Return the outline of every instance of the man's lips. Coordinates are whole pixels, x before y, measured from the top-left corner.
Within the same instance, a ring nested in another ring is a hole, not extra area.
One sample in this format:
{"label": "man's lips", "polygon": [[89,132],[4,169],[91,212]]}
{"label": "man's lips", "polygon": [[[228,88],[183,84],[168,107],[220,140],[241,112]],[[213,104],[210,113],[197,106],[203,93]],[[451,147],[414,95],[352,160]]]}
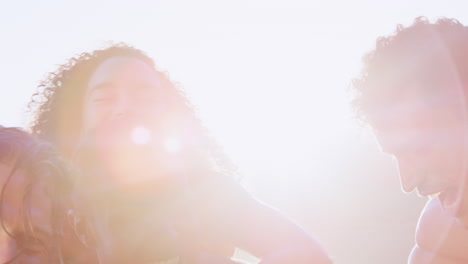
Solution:
{"label": "man's lips", "polygon": [[457,191],[452,189],[448,189],[440,193],[440,194],[438,197],[442,204],[445,209],[454,209],[454,208],[457,204],[458,197],[458,193]]}
{"label": "man's lips", "polygon": [[437,198],[440,194],[444,192],[444,190],[437,189],[429,190],[422,190],[418,188],[417,191],[418,195],[422,197],[426,197]]}

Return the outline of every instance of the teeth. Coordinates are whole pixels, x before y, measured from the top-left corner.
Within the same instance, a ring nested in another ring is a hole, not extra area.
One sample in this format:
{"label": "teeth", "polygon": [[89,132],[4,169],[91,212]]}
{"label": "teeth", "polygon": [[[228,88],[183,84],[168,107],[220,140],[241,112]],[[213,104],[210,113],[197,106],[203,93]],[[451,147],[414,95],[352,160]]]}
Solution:
{"label": "teeth", "polygon": [[440,194],[440,192],[436,193],[435,193],[428,196],[432,198],[437,198]]}
{"label": "teeth", "polygon": [[460,226],[465,227],[466,226],[464,222],[459,218],[455,218],[455,222]]}
{"label": "teeth", "polygon": [[448,195],[444,195],[444,198],[442,199],[438,198],[441,200],[442,204],[446,210],[447,209],[453,210],[457,209],[458,204],[457,200],[457,196],[454,194],[450,194]]}

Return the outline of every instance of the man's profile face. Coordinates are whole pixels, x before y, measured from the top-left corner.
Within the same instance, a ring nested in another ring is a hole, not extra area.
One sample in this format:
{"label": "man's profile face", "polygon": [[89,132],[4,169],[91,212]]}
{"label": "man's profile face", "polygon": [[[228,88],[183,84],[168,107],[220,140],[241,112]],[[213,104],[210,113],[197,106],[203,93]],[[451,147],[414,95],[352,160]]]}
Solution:
{"label": "man's profile face", "polygon": [[[3,226],[0,230],[0,263],[47,263],[50,249],[49,246],[53,238],[51,218],[51,202],[50,198],[46,193],[44,181],[38,181],[33,183],[30,177],[22,169],[18,170],[11,176],[10,180],[6,183],[12,168],[9,164],[0,163],[0,186],[7,184],[2,198],[1,208],[1,219]],[[29,228],[33,230],[26,230]]]}
{"label": "man's profile face", "polygon": [[408,192],[417,191],[419,195],[438,197],[446,209],[450,209],[456,216],[459,212],[460,201],[465,182],[465,176],[467,172],[465,138],[465,125],[463,113],[467,111],[459,99],[452,96],[435,96],[431,100],[421,101],[421,94],[408,93],[397,104],[388,107],[371,117],[371,122],[378,142],[383,152],[393,155],[397,161],[403,191]]}

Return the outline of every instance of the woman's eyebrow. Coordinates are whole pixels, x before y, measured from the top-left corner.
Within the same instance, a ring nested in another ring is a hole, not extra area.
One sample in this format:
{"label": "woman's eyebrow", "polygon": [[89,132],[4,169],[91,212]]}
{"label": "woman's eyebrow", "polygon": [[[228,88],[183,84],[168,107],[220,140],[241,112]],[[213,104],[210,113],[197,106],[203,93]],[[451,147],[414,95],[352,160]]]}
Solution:
{"label": "woman's eyebrow", "polygon": [[91,87],[90,88],[88,92],[87,93],[86,91],[85,98],[89,99],[90,98],[96,93],[100,91],[106,91],[111,90],[114,86],[112,83],[108,82],[102,82],[104,83],[100,83]]}
{"label": "woman's eyebrow", "polygon": [[101,82],[103,83],[98,83],[98,84],[91,87],[90,92],[91,93],[98,90],[102,90],[109,89],[113,87],[113,84],[109,82]]}

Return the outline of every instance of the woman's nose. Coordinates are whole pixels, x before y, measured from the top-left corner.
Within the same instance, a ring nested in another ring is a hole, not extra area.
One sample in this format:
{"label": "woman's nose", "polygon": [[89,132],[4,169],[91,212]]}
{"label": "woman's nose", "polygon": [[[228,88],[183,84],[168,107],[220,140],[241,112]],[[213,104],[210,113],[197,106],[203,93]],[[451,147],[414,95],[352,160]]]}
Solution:
{"label": "woman's nose", "polygon": [[113,106],[111,115],[112,119],[121,118],[127,116],[132,110],[134,106],[133,106],[130,98],[123,96],[121,96],[115,101]]}

